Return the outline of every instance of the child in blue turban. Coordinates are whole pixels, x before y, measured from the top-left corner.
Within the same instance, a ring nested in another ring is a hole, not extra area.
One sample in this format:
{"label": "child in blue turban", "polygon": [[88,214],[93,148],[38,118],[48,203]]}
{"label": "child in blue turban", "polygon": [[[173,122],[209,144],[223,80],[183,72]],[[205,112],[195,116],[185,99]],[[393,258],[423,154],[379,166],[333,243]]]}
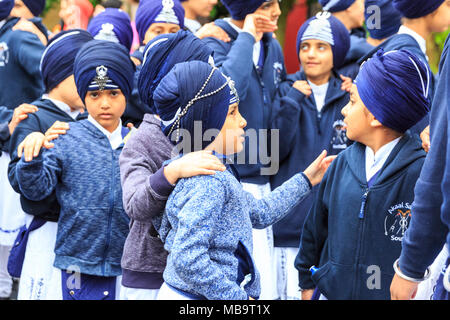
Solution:
{"label": "child in blue turban", "polygon": [[26,19],[30,19],[34,17],[38,17],[43,11],[45,9],[46,1],[47,0],[17,0],[19,1],[15,1],[15,6],[12,12],[11,13],[12,16],[25,18]]}
{"label": "child in blue turban", "polygon": [[[40,133],[35,133],[36,139],[40,141],[32,159],[24,157],[17,163],[16,174],[20,190],[29,199],[35,201],[42,200],[54,191],[61,207],[56,238],[54,266],[49,286],[47,299],[80,300],[114,300],[120,291],[121,260],[124,242],[129,230],[129,219],[123,209],[120,179],[119,156],[124,144],[123,139],[128,133],[128,129],[122,127],[120,117],[125,109],[127,98],[130,94],[135,68],[125,47],[117,43],[99,40],[91,40],[82,46],[75,59],[74,74],[77,90],[89,113],[88,119],[71,124],[68,132],[57,139],[51,149],[41,150],[48,139]],[[73,284],[70,280],[75,276],[79,279]]]}
{"label": "child in blue turban", "polygon": [[245,300],[258,298],[260,294],[260,278],[252,256],[252,227],[264,228],[284,216],[291,207],[302,200],[309,192],[312,184],[317,184],[331,159],[325,159],[325,152],[303,173],[299,173],[281,187],[275,190],[263,199],[257,200],[249,193],[244,191],[237,173],[227,157],[243,149],[245,120],[239,112],[239,97],[230,79],[222,74],[218,69],[199,60],[177,64],[161,82],[154,93],[155,106],[162,120],[162,131],[176,144],[181,143],[182,151],[187,153],[203,149],[211,151],[226,164],[227,170],[210,175],[181,179],[169,197],[163,217],[154,218],[154,224],[168,252],[167,265],[164,271],[164,282],[158,294],[158,299],[176,299]]}
{"label": "child in blue turban", "polygon": [[87,30],[89,32],[93,35],[94,39],[111,41],[122,44],[129,50],[131,49],[133,34],[130,18],[127,13],[120,9],[112,8],[106,8],[92,19],[89,24]]}
{"label": "child in blue turban", "polygon": [[[45,49],[40,62],[40,68],[46,94],[31,103],[39,109],[34,114],[30,115],[17,126],[12,135],[10,141],[11,160],[8,168],[9,182],[16,192],[22,195],[20,201],[26,218],[27,226],[26,232],[18,235],[26,234],[26,237],[16,239],[17,246],[14,246],[11,252],[8,267],[9,272],[15,276],[22,278],[19,284],[18,299],[31,300],[44,299],[48,288],[54,257],[53,249],[56,239],[57,221],[59,216],[60,206],[54,192],[39,201],[32,201],[21,194],[16,171],[16,166],[24,152],[28,158],[32,155],[34,147],[30,147],[23,151],[24,141],[33,132],[47,133],[54,124],[60,122],[72,122],[81,118],[84,106],[77,92],[73,74],[73,69],[75,58],[80,48],[87,42],[92,40],[92,36],[85,30],[75,29],[62,32],[54,36]],[[28,140],[35,139],[32,134]],[[45,146],[51,148],[51,142]],[[38,260],[33,257],[40,256]]]}
{"label": "child in blue turban", "polygon": [[385,52],[381,50],[362,66],[350,93],[350,101],[342,110],[347,137],[356,142],[340,154],[332,164],[320,185],[312,208],[305,221],[295,266],[299,272],[299,280],[303,298],[310,299],[315,287],[326,299],[356,299],[369,300],[390,299],[390,285],[394,272],[392,266],[400,253],[402,240],[411,219],[411,205],[414,199],[414,186],[420,174],[426,154],[418,141],[406,131],[425,116],[430,108],[428,93],[431,75],[426,64],[409,52],[404,50]]}
{"label": "child in blue turban", "polygon": [[[337,71],[344,61],[350,46],[350,39],[348,31],[340,21],[328,12],[322,12],[308,20],[299,28],[297,39],[297,51],[302,70],[292,75],[288,75],[287,80],[281,84],[274,102],[271,119],[271,130],[278,130],[280,138],[278,163],[279,168],[271,178],[271,185],[272,189],[281,185],[299,171],[304,169],[325,149],[330,154],[335,155],[344,150],[351,142],[346,138],[341,109],[349,102],[349,93],[342,89],[343,81]],[[298,279],[298,273],[294,266],[294,262],[298,249],[303,224],[313,202],[314,196],[318,188],[314,188],[309,196],[297,206],[293,208],[287,216],[276,223],[273,227],[276,265],[279,273],[285,273],[278,282],[282,289],[279,293],[280,298],[291,300],[301,298],[297,287]]]}
{"label": "child in blue turban", "polygon": [[[286,77],[283,52],[279,43],[273,36],[273,32],[277,29],[278,20],[281,14],[280,6],[278,0],[253,0],[249,1],[231,0],[223,0],[222,2],[229,12],[231,17],[215,20],[214,24],[224,30],[232,41],[227,42],[210,37],[203,40],[213,49],[215,64],[223,73],[232,78],[240,97],[240,109],[248,124],[245,130],[249,133],[246,138],[245,151],[241,154],[243,159],[236,166],[245,188],[259,197],[270,192],[270,176],[271,172],[268,139],[257,134],[259,132],[267,132],[272,105],[278,86]],[[272,262],[273,240],[271,226],[266,230],[254,230],[255,238],[255,259],[262,278],[262,299],[277,299],[276,277]]]}

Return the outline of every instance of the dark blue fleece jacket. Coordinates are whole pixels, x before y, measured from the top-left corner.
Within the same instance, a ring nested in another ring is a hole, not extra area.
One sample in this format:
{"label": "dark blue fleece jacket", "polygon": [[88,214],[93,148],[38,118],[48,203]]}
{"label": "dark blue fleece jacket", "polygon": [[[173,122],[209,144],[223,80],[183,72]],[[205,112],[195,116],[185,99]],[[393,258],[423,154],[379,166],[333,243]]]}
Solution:
{"label": "dark blue fleece jacket", "polygon": [[[27,118],[19,123],[10,139],[9,148],[11,160],[8,169],[8,177],[11,185],[16,192],[21,193],[19,187],[15,168],[20,158],[17,157],[17,148],[22,141],[32,132],[40,132],[44,133],[53,125],[55,121],[71,122],[75,121],[70,116],[55,105],[48,99],[40,99],[31,103],[39,108],[38,112],[30,113]],[[34,215],[49,221],[57,221],[59,215],[60,207],[53,192],[47,198],[37,201],[30,200],[21,195],[21,204],[24,211],[29,214]],[[78,118],[82,118],[81,114]]]}
{"label": "dark blue fleece jacket", "polygon": [[[19,21],[19,18],[9,18],[6,22],[0,29],[0,105],[13,109],[23,103],[29,103],[40,97],[43,93],[44,89],[40,72],[40,60],[45,48],[37,36],[29,32],[21,31],[12,31],[13,26]],[[15,79],[15,81],[10,80]]]}
{"label": "dark blue fleece jacket", "polygon": [[439,68],[440,79],[437,84],[436,92],[431,111],[430,135],[431,146],[424,164],[423,169],[415,188],[415,198],[412,208],[413,217],[410,226],[403,240],[399,266],[401,270],[405,275],[415,278],[422,278],[427,267],[431,265],[441,250],[447,238],[447,244],[450,244],[450,238],[449,234],[450,226],[449,191],[449,165],[450,161],[448,133],[450,98],[450,37],[447,37]]}
{"label": "dark blue fleece jacket", "polygon": [[[401,242],[411,218],[411,205],[414,199],[414,186],[419,176],[426,155],[419,142],[407,133],[395,146],[382,168],[375,183],[369,188],[366,180],[365,163],[365,146],[360,143],[355,143],[337,157],[328,170],[321,184],[312,209],[306,218],[295,266],[299,271],[299,287],[306,289],[316,287],[329,299],[390,299],[390,285],[394,274],[393,263],[399,256],[401,249]],[[312,265],[319,268],[312,276],[309,270]]]}
{"label": "dark blue fleece jacket", "polygon": [[[328,88],[323,108],[318,112],[313,94],[307,97],[291,86],[296,80],[306,80],[305,73],[300,71],[295,74],[288,76],[287,80],[280,85],[278,94],[274,102],[272,117],[272,129],[278,129],[280,134],[280,155],[279,170],[277,174],[271,177],[271,185],[272,189],[276,188],[296,174],[306,169],[323,150],[327,150],[329,155],[336,155],[347,147],[350,143],[343,128],[343,116],[340,110],[349,102],[349,94],[341,89],[342,80],[333,72]],[[318,187],[316,186],[310,194],[285,217],[273,225],[275,247],[298,247],[304,220],[312,205],[313,199]]]}
{"label": "dark blue fleece jacket", "polygon": [[[282,50],[277,40],[273,38],[271,33],[264,34],[263,41],[265,56],[262,74],[260,77],[254,65],[253,58],[254,37],[246,32],[239,33],[223,20],[216,20],[215,24],[223,29],[232,40],[228,43],[224,42],[215,38],[205,38],[204,40],[214,51],[214,60],[217,67],[234,81],[240,100],[239,111],[247,121],[246,131],[252,130],[268,129],[273,100],[279,84],[284,80],[286,75]],[[260,155],[268,155],[268,142],[264,135],[257,134],[257,140],[249,138],[249,134],[245,142],[245,164],[238,164],[236,167],[243,182],[262,184],[269,182],[269,175],[260,175],[262,166],[268,165],[269,160],[261,159]],[[257,161],[249,161],[256,157]]]}

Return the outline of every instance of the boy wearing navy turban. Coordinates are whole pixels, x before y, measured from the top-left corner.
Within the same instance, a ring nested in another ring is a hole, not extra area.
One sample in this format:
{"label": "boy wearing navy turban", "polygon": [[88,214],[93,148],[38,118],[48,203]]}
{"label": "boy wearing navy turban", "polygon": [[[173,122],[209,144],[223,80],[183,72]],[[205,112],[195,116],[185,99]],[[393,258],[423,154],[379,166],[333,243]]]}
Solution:
{"label": "boy wearing navy turban", "polygon": [[[54,266],[50,282],[47,299],[79,300],[87,299],[94,300],[101,299],[114,300],[119,292],[121,270],[120,263],[125,239],[128,232],[129,219],[123,209],[118,158],[123,147],[123,140],[129,130],[122,127],[120,117],[125,109],[126,99],[130,96],[135,68],[128,51],[124,46],[109,41],[91,40],[81,48],[75,59],[73,72],[77,91],[89,114],[88,119],[71,124],[68,132],[57,139],[51,149],[39,150],[48,143],[48,139],[40,133],[32,133],[34,140],[28,136],[24,143],[25,154],[16,165],[16,175],[20,190],[28,198],[34,201],[40,201],[55,191],[61,207],[56,238]],[[71,283],[72,272],[76,272],[79,282]],[[32,155],[26,151],[30,146],[36,151]]]}
{"label": "boy wearing navy turban", "polygon": [[[263,134],[259,136],[260,130],[269,129],[269,118],[278,85],[285,79],[286,74],[282,49],[272,33],[277,29],[277,24],[281,11],[277,0],[254,0],[250,1],[230,0],[222,1],[232,17],[216,20],[214,23],[225,31],[230,38],[231,42],[226,42],[213,38],[203,39],[214,51],[214,61],[221,71],[234,80],[241,102],[240,109],[248,124],[246,128],[248,135],[245,149],[236,167],[241,177],[244,187],[259,197],[270,192],[268,160],[268,139]],[[273,237],[271,227],[266,230],[255,230],[255,258],[262,277],[262,299],[276,299],[276,293],[275,272],[272,266]]]}
{"label": "boy wearing navy turban", "polygon": [[438,266],[439,278],[433,296],[433,300],[449,300],[450,290],[449,275],[450,225],[449,194],[449,129],[450,57],[450,36],[448,36],[443,51],[439,68],[439,78],[436,89],[436,95],[433,101],[430,124],[431,130],[431,147],[424,164],[423,170],[415,188],[415,198],[412,208],[412,217],[410,227],[406,233],[402,243],[402,252],[396,263],[396,273],[391,285],[391,296],[393,300],[401,299],[406,300],[412,299],[418,294],[423,280],[427,273],[427,268],[443,256],[443,265]]}
{"label": "boy wearing navy turban", "polygon": [[328,11],[335,17],[345,26],[350,34],[350,48],[347,54],[345,61],[341,67],[340,73],[345,75],[354,79],[358,73],[359,67],[356,63],[359,59],[373,49],[373,46],[368,43],[365,36],[365,32],[357,32],[362,29],[364,22],[364,0],[319,0],[319,2],[322,6],[324,11]]}
{"label": "boy wearing navy turban", "polygon": [[420,174],[426,155],[419,142],[406,131],[428,113],[430,106],[428,95],[430,76],[425,63],[405,50],[386,52],[380,51],[362,66],[351,90],[350,101],[342,110],[348,138],[356,142],[340,154],[329,169],[320,185],[312,208],[305,221],[295,266],[299,272],[299,282],[304,298],[310,299],[315,287],[326,299],[390,299],[389,287],[394,273],[392,266],[401,251],[401,242],[411,220],[411,205],[414,199],[414,186]]}
{"label": "boy wearing navy turban", "polygon": [[[10,140],[11,161],[8,168],[9,182],[16,192],[21,194],[21,202],[22,208],[25,213],[29,236],[28,247],[26,241],[20,241],[20,246],[15,246],[14,250],[29,248],[25,253],[10,260],[11,266],[18,270],[16,276],[21,278],[19,286],[18,299],[33,300],[45,298],[54,257],[53,249],[56,237],[57,221],[60,209],[55,193],[49,194],[46,198],[39,201],[33,201],[22,195],[20,191],[18,179],[16,173],[16,166],[20,159],[18,152],[18,147],[29,134],[36,132],[46,133],[55,122],[72,122],[79,118],[84,106],[76,91],[73,73],[73,68],[75,57],[82,45],[93,38],[86,30],[75,30],[61,32],[50,41],[42,56],[40,66],[41,73],[45,87],[46,94],[31,103],[40,110],[30,115],[17,126]],[[41,256],[37,261],[35,256]],[[42,286],[37,285],[41,280]],[[26,150],[28,155],[31,150]]]}
{"label": "boy wearing navy turban", "polygon": [[[286,81],[281,84],[273,106],[271,121],[273,129],[279,130],[280,142],[279,151],[279,170],[271,179],[271,187],[275,188],[281,185],[299,171],[305,168],[325,149],[330,154],[335,155],[344,150],[350,143],[346,136],[343,127],[343,117],[340,111],[349,102],[349,93],[341,89],[343,83],[337,71],[343,63],[350,46],[349,34],[344,25],[336,18],[327,12],[321,12],[304,23],[298,31],[297,43],[298,57],[303,70],[288,76]],[[311,207],[317,188],[314,188],[309,196],[297,206],[291,210],[288,215],[273,226],[275,253],[275,260],[277,264],[279,295],[281,299],[301,299],[297,288],[298,280],[298,273],[294,267],[294,260],[297,253],[303,224],[307,214]]]}

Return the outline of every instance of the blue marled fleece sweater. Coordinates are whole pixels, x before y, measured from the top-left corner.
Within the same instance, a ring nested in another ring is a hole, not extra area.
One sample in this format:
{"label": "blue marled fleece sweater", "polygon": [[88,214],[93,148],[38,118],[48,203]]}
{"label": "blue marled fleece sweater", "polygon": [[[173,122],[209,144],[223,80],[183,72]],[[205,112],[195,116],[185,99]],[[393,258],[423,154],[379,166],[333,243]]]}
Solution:
{"label": "blue marled fleece sweater", "polygon": [[[310,192],[311,186],[307,178],[302,173],[296,175],[261,200],[257,200],[249,193],[244,191],[238,181],[229,170],[210,176],[200,176],[180,180],[168,200],[159,230],[161,239],[165,242],[165,248],[169,253],[166,268],[163,275],[166,283],[176,289],[212,300],[235,300],[248,299],[248,296],[257,298],[260,293],[259,276],[251,258],[252,246],[252,228],[265,228],[283,217]],[[154,222],[157,227],[159,222]]]}

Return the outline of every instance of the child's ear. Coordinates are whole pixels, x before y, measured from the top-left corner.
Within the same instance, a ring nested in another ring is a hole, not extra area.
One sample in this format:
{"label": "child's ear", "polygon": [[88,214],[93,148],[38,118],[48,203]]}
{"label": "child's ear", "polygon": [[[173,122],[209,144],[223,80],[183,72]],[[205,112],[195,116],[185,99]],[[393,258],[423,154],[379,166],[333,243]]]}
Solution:
{"label": "child's ear", "polygon": [[375,128],[384,126],[374,117],[373,118],[370,122],[371,127]]}

